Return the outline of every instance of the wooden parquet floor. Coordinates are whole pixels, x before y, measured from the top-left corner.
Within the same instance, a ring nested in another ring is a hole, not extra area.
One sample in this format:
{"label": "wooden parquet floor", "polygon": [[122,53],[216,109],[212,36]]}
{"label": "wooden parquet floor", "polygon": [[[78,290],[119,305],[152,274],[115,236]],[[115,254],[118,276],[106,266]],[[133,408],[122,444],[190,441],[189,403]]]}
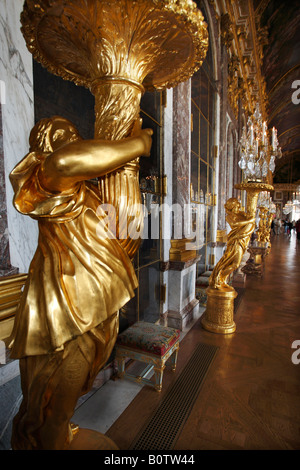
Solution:
{"label": "wooden parquet floor", "polygon": [[[215,345],[219,350],[178,439],[172,450],[300,450],[300,364],[292,363],[292,354],[296,352],[291,343],[300,339],[300,246],[294,233],[290,239],[283,234],[272,238],[272,249],[265,262],[265,270],[262,278],[248,277],[245,285],[246,289],[235,315],[237,329],[234,334],[224,336],[203,331],[199,320],[181,342],[176,373],[165,370],[162,393],[158,393],[145,386],[106,434],[123,450],[129,449],[134,438],[157,407],[172,384],[191,356],[196,345],[200,342]],[[300,347],[299,354],[294,356],[300,360]]]}

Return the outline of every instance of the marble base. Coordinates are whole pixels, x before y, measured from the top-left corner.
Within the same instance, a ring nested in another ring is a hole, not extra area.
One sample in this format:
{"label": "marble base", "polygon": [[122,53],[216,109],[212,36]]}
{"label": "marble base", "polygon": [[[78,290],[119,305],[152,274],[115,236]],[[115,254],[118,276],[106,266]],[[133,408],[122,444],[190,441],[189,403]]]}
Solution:
{"label": "marble base", "polygon": [[167,318],[169,327],[176,328],[182,330],[192,322],[196,318],[199,316],[199,300],[194,298],[191,302],[180,311],[175,311],[169,310]]}
{"label": "marble base", "polygon": [[170,262],[168,289],[168,326],[178,328],[182,330],[194,317],[194,310],[199,307],[199,302],[195,297],[196,273],[196,264],[198,258],[185,262],[176,261],[174,262]]}

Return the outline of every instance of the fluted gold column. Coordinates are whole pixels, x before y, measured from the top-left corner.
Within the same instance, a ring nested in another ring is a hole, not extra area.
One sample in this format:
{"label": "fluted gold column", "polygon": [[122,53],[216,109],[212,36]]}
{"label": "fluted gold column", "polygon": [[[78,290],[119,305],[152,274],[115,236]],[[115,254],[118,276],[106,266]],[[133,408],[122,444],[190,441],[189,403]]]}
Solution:
{"label": "fluted gold column", "polygon": [[[95,139],[116,140],[128,137],[134,132],[134,127],[139,126],[140,100],[145,88],[139,83],[130,79],[116,76],[118,77],[105,77],[94,81],[91,90],[95,97]],[[117,231],[116,236],[130,258],[134,257],[140,245],[141,238],[132,238],[128,232],[129,223],[134,217],[136,230],[143,233],[143,213],[141,209],[141,197],[139,185],[139,160],[137,159],[127,165],[98,179],[100,195],[103,204],[110,204],[115,207],[117,222],[116,227]]]}

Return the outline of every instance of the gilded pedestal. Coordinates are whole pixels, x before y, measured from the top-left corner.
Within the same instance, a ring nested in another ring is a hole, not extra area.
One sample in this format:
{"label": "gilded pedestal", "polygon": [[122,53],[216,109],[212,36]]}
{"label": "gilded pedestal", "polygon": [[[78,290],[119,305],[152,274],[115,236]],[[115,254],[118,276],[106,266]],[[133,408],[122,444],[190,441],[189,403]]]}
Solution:
{"label": "gilded pedestal", "polygon": [[228,334],[233,333],[236,329],[236,325],[233,319],[234,313],[234,300],[238,293],[232,288],[228,287],[221,290],[214,289],[209,287],[206,291],[207,293],[207,300],[206,309],[202,321],[203,328],[211,332],[215,333]]}

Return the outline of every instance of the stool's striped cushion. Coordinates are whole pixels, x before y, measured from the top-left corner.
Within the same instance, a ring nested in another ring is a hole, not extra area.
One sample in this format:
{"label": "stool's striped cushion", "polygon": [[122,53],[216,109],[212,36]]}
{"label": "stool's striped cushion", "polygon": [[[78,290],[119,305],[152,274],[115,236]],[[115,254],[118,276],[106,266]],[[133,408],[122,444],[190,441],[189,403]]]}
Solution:
{"label": "stool's striped cushion", "polygon": [[155,355],[162,356],[168,351],[179,338],[180,330],[144,322],[137,322],[119,335],[117,339],[117,345],[124,346],[141,351],[151,353]]}

